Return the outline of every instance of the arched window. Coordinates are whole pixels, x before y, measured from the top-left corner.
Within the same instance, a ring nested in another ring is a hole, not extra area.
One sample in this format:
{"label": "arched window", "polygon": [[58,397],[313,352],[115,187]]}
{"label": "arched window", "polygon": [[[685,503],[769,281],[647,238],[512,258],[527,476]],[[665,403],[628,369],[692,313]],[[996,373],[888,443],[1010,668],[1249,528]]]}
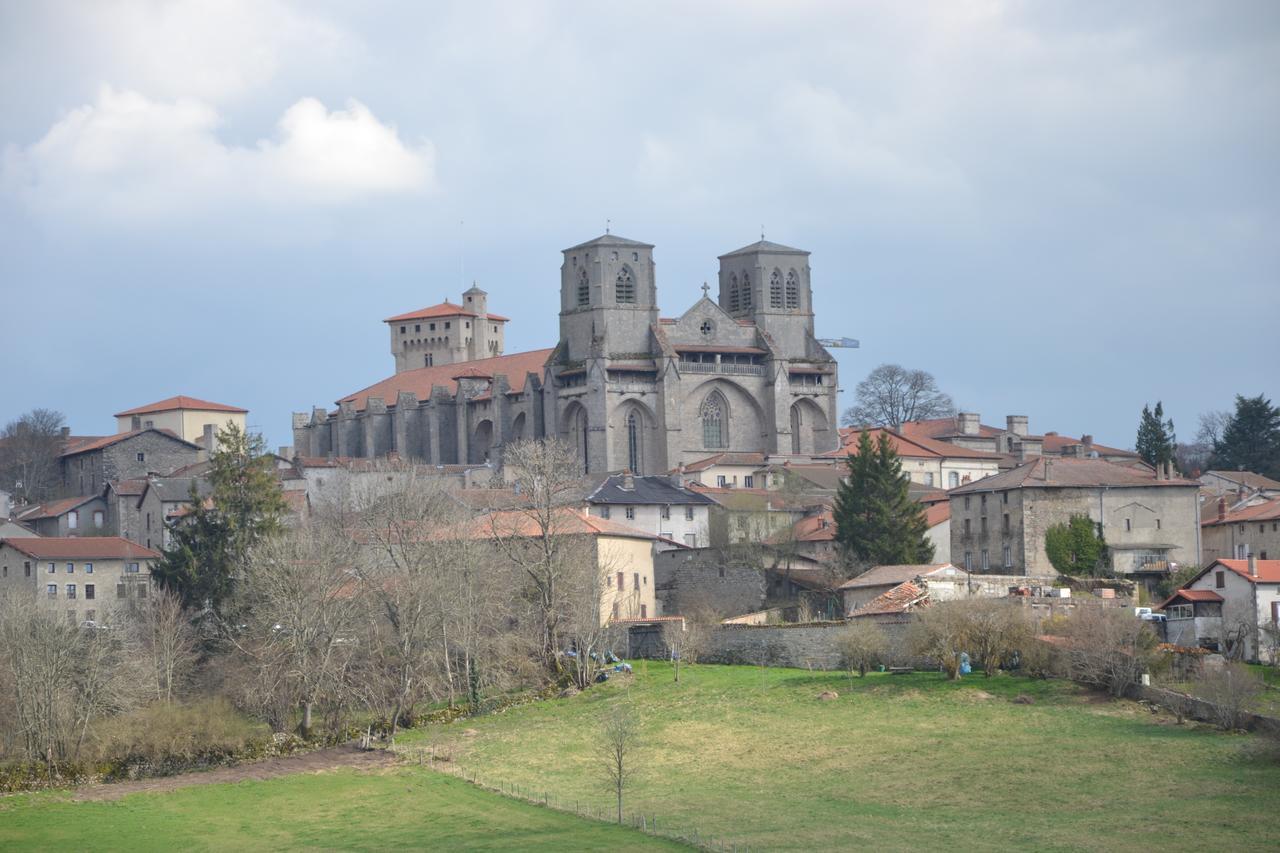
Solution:
{"label": "arched window", "polygon": [[589,304],[590,298],[590,290],[587,272],[584,266],[580,271],[577,287],[577,305],[582,306]]}
{"label": "arched window", "polygon": [[628,468],[634,473],[640,473],[641,459],[641,436],[640,432],[641,422],[639,414],[634,410],[628,414],[626,420],[628,451]]}
{"label": "arched window", "polygon": [[797,273],[795,269],[791,269],[787,275],[785,289],[786,308],[791,309],[795,309],[799,308],[799,282]]}
{"label": "arched window", "polygon": [[802,451],[802,435],[801,431],[803,427],[800,407],[798,404],[792,406],[790,414],[791,437],[792,453],[799,455]]}
{"label": "arched window", "polygon": [[770,296],[770,307],[775,308],[782,308],[784,305],[784,292],[782,276],[780,270],[776,269],[771,273],[769,290]]}
{"label": "arched window", "polygon": [[949,472],[948,485],[949,488],[955,488],[959,486],[959,474],[955,471]]}
{"label": "arched window", "polygon": [[702,424],[704,447],[708,449],[716,449],[728,447],[728,433],[726,421],[726,407],[723,399],[718,392],[713,392],[704,400],[700,409],[700,416]]}
{"label": "arched window", "polygon": [[744,273],[742,281],[741,292],[741,307],[744,309],[751,309],[753,300],[749,273]]}
{"label": "arched window", "polygon": [[615,299],[617,303],[636,303],[636,297],[635,282],[631,271],[628,266],[623,266],[616,279],[615,288]]}
{"label": "arched window", "polygon": [[739,293],[739,284],[736,274],[731,274],[729,279],[728,288],[728,298],[727,302],[729,311],[734,312],[738,311],[740,306]]}

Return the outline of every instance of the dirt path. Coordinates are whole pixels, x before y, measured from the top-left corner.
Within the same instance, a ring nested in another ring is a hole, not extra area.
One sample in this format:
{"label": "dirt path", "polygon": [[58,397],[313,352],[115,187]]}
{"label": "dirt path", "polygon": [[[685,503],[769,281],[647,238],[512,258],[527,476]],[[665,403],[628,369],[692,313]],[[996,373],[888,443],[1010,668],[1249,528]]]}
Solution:
{"label": "dirt path", "polygon": [[114,800],[129,794],[148,791],[165,792],[191,786],[276,778],[281,776],[342,768],[375,769],[393,764],[396,760],[393,754],[384,750],[364,751],[348,746],[320,750],[301,755],[274,758],[252,763],[166,777],[123,782],[82,786],[75,791],[74,799],[78,801],[95,800]]}

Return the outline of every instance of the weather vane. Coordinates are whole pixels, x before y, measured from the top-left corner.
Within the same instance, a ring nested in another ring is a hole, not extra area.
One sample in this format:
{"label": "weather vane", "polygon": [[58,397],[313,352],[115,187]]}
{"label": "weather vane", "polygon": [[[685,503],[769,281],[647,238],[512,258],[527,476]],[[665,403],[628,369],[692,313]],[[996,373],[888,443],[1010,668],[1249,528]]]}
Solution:
{"label": "weather vane", "polygon": [[610,219],[606,219],[606,234],[610,234],[611,232],[610,231],[611,221]]}

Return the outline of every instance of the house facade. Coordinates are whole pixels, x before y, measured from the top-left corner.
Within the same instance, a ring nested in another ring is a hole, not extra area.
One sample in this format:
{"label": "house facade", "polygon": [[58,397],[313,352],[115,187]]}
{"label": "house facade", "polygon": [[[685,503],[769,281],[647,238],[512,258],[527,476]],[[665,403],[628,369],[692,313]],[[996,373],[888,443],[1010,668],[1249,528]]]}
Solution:
{"label": "house facade", "polygon": [[75,625],[109,625],[114,611],[147,599],[150,592],[151,569],[161,554],[118,537],[77,537],[73,538],[19,538],[0,540],[0,589],[9,594],[28,597],[36,606],[59,614]]}
{"label": "house facade", "polygon": [[67,496],[97,494],[111,481],[145,477],[150,473],[166,473],[199,461],[203,450],[196,444],[182,438],[175,432],[152,427],[78,443],[69,446],[59,457],[62,490]]}
{"label": "house facade", "polygon": [[625,473],[607,476],[585,499],[591,515],[636,527],[659,538],[657,547],[664,550],[678,543],[693,548],[708,544],[709,514],[715,502],[709,498],[685,487],[675,478],[659,475],[647,476]]}
{"label": "house facade", "polygon": [[[939,489],[954,488],[998,473],[1003,458],[1000,454],[936,440],[922,435],[912,438],[902,431],[885,428],[873,428],[867,430],[873,443],[878,442],[881,435],[886,435],[898,456],[904,473],[914,484]],[[841,459],[856,455],[862,430],[855,428],[840,429],[842,444],[838,450],[823,455]]]}
{"label": "house facade", "polygon": [[1251,558],[1243,560],[1216,559],[1160,606],[1166,615],[1166,640],[1177,645],[1209,647],[1232,657],[1271,663],[1277,662],[1280,622],[1280,559],[1261,560]]}
{"label": "house facade", "polygon": [[677,319],[659,317],[653,245],[608,234],[563,251],[560,281],[560,339],[553,348],[507,355],[482,347],[488,357],[401,369],[400,319],[391,319],[398,371],[395,376],[339,400],[336,413],[323,408],[294,416],[294,446],[299,455],[375,457],[396,453],[405,459],[441,464],[499,463],[503,445],[524,438],[558,436],[574,447],[585,474],[627,470],[641,474],[659,474],[718,452],[814,454],[837,447],[837,364],[814,336],[808,252],[763,240],[721,256],[717,298],[705,284],[703,297]]}
{"label": "house facade", "polygon": [[18,515],[18,521],[32,529],[35,534],[44,537],[100,536],[111,534],[106,502],[102,495],[87,495],[58,500],[27,508]]}
{"label": "house facade", "polygon": [[1202,523],[1201,530],[1204,560],[1231,559],[1246,559],[1253,555],[1262,560],[1280,558],[1280,497],[1264,499],[1228,511],[1225,497],[1216,498],[1218,508],[1216,516]]}
{"label": "house facade", "polygon": [[214,434],[228,426],[236,426],[243,432],[246,428],[247,409],[182,395],[178,395],[167,399],[129,409],[116,413],[117,433],[128,433],[146,429],[166,430],[191,443],[201,443],[210,428]]}

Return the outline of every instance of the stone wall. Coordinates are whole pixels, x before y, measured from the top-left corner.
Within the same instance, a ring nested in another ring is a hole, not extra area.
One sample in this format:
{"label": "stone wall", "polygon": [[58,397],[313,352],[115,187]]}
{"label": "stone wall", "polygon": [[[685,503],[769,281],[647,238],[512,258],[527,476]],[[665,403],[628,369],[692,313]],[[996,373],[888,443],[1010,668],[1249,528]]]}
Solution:
{"label": "stone wall", "polygon": [[[712,632],[708,650],[699,660],[710,663],[775,666],[837,671],[841,668],[840,637],[849,622],[823,622],[779,625],[724,625]],[[878,622],[888,636],[890,649],[889,660],[903,665],[928,666],[928,661],[913,660],[905,649],[905,635],[910,619]]]}
{"label": "stone wall", "polygon": [[767,582],[764,571],[757,567],[727,564],[714,548],[676,549],[657,553],[654,559],[655,585],[660,615],[691,615],[702,609],[708,609],[723,616],[735,615],[760,610],[764,605],[767,593]]}

